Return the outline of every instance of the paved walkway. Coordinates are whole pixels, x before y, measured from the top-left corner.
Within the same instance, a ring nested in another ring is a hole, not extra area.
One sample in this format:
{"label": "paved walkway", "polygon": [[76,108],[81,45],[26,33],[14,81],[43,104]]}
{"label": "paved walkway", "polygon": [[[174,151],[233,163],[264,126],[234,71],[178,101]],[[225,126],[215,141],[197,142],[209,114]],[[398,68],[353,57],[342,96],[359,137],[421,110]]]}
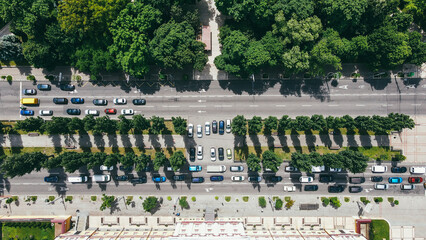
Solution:
{"label": "paved walkway", "polygon": [[412,116],[417,126],[413,129],[404,129],[401,133],[393,134],[390,138],[390,145],[395,149],[402,150],[403,154],[407,157],[406,161],[413,162],[420,162],[424,163],[426,160],[426,116]]}

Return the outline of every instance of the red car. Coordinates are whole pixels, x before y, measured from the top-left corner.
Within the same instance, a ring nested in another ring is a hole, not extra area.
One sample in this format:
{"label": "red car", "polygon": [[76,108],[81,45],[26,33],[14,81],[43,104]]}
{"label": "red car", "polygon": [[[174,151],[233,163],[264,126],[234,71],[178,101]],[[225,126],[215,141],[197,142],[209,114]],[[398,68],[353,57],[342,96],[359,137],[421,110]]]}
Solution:
{"label": "red car", "polygon": [[108,114],[116,114],[117,110],[114,108],[107,108],[109,109],[105,109],[105,113]]}
{"label": "red car", "polygon": [[423,178],[419,177],[409,177],[408,180],[409,183],[419,183],[423,182]]}

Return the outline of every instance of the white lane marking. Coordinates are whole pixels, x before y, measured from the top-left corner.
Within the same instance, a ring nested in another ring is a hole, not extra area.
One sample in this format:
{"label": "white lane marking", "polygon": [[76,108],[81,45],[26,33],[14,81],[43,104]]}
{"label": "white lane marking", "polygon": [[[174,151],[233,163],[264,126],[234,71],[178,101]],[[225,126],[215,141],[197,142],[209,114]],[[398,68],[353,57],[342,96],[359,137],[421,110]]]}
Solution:
{"label": "white lane marking", "polygon": [[[20,82],[20,91],[19,100],[20,108],[22,105],[21,106],[22,93],[22,82]],[[21,116],[23,115],[19,114],[20,119],[23,117]]]}
{"label": "white lane marking", "polygon": [[302,105],[302,107],[311,107],[313,105]]}
{"label": "white lane marking", "polygon": [[197,101],[200,103],[205,103],[207,101],[205,100],[201,100],[201,99]]}
{"label": "white lane marking", "polygon": [[414,106],[420,106],[422,104],[411,104]]}
{"label": "white lane marking", "polygon": [[191,105],[188,107],[193,108],[199,108],[197,107],[201,108],[205,108],[207,106],[205,105]]}
{"label": "white lane marking", "polygon": [[394,105],[392,104],[384,104],[380,106],[384,107],[389,107]]}
{"label": "white lane marking", "polygon": [[258,105],[249,105],[249,107],[258,107]]}
{"label": "white lane marking", "polygon": [[199,113],[205,113],[207,111],[198,110],[200,111],[196,111]]}
{"label": "white lane marking", "polygon": [[332,104],[334,105],[327,105],[330,107],[335,107],[340,106],[336,104]]}
{"label": "white lane marking", "polygon": [[179,108],[181,106],[162,106],[162,107],[175,108]]}
{"label": "white lane marking", "polygon": [[228,107],[232,107],[232,105],[214,105],[214,107],[220,108],[221,107],[225,107],[223,108]]}
{"label": "white lane marking", "polygon": [[360,104],[356,104],[357,107],[364,107],[365,105]]}
{"label": "white lane marking", "polygon": [[276,107],[286,107],[286,105],[276,105]]}

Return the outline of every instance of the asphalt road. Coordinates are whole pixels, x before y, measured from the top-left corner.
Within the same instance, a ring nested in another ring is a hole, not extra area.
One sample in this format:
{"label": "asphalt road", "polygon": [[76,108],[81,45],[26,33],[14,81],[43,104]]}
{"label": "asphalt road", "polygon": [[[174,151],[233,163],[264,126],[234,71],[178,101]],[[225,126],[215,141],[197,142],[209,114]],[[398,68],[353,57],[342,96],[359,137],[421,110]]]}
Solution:
{"label": "asphalt road", "polygon": [[[296,192],[290,194],[343,195],[393,196],[400,195],[424,195],[425,191],[422,184],[417,184],[415,190],[400,190],[400,184],[390,184],[390,188],[384,191],[378,190],[374,190],[374,183],[370,181],[370,176],[382,176],[384,180],[383,183],[387,182],[388,177],[402,177],[404,185],[408,183],[409,172],[402,174],[394,174],[390,172],[390,163],[386,163],[388,166],[388,172],[384,174],[375,174],[371,173],[371,163],[364,174],[337,173],[333,174],[335,181],[331,183],[319,183],[319,174],[314,174],[314,182],[309,184],[318,184],[319,190],[315,192],[306,192],[302,190],[304,185],[299,183],[299,177],[303,174],[299,173],[287,173],[283,171],[285,163],[276,175],[283,177],[283,181],[278,183],[266,183],[265,178],[275,174],[267,173],[259,173],[262,178],[262,182],[258,184],[248,183],[247,178],[248,174],[246,165],[244,172],[230,172],[228,168],[232,165],[239,165],[226,160],[222,163],[226,165],[228,170],[224,173],[206,173],[206,167],[210,163],[205,161],[198,161],[190,164],[198,164],[203,166],[203,172],[191,173],[183,169],[180,174],[186,175],[186,182],[172,182],[173,172],[166,172],[162,169],[157,173],[150,172],[146,173],[140,173],[140,176],[145,176],[149,179],[147,183],[134,185],[128,182],[122,182],[112,181],[108,183],[95,183],[90,181],[83,184],[70,184],[65,179],[70,176],[79,176],[78,172],[71,174],[66,174],[58,170],[53,170],[49,172],[44,170],[13,179],[2,179],[2,185],[4,189],[4,195],[23,194],[49,194],[64,193],[61,189],[62,186],[68,189],[64,192],[69,195],[74,194],[99,194],[103,193],[110,194],[132,194],[139,192],[146,194],[188,194],[193,193],[202,194],[246,194],[250,195],[261,194],[283,194],[283,186],[296,186]],[[328,193],[327,187],[336,184],[345,185],[345,189],[343,193]],[[43,178],[49,174],[60,176],[60,182],[53,184],[43,182]],[[367,180],[362,184],[349,184],[349,176],[363,176]],[[348,186],[361,185],[364,189],[362,193],[349,193]],[[156,184],[150,178],[157,175],[166,176],[167,181],[162,183]],[[205,176],[205,183],[190,183],[190,176],[195,177]],[[226,179],[222,182],[211,182],[209,177],[214,175],[222,175]],[[246,179],[242,182],[231,182],[231,176],[244,176]],[[110,173],[114,176],[124,174],[124,172],[115,170]],[[401,164],[409,168],[410,164]],[[135,177],[139,174],[133,173]],[[88,174],[88,171],[82,173]]]}
{"label": "asphalt road", "polygon": [[[240,81],[227,82],[221,81],[196,81],[184,85],[160,86],[156,83],[136,85],[132,87],[116,85],[94,86],[90,83],[86,83],[72,92],[63,91],[53,84],[51,91],[39,91],[35,97],[40,98],[40,105],[36,107],[28,107],[38,114],[38,110],[53,110],[55,116],[67,116],[66,108],[78,108],[82,110],[82,118],[86,109],[98,109],[104,116],[103,109],[108,108],[115,108],[119,111],[125,108],[135,109],[135,114],[143,114],[147,116],[157,115],[168,118],[175,116],[184,116],[191,120],[196,119],[206,120],[231,118],[238,114],[242,114],[248,117],[256,116],[266,117],[270,115],[280,116],[286,114],[292,116],[318,114],[338,116],[348,114],[353,116],[364,115],[385,115],[391,112],[398,112],[413,115],[422,115],[426,113],[426,84],[419,80],[416,84],[406,83],[400,80],[375,80],[354,82],[347,80],[341,80],[338,85],[334,87],[329,83],[314,82],[304,83],[300,81],[270,82],[260,82],[254,85],[255,92],[251,90],[251,83]],[[21,90],[28,88],[37,88],[29,81],[14,82],[10,85],[6,82],[0,82],[0,119],[22,119],[19,113]],[[56,105],[51,101],[55,97],[85,97],[86,104],[81,105],[70,104],[66,105]],[[129,104],[119,106],[112,103],[113,97],[123,97],[128,100]],[[96,106],[92,104],[92,99],[100,98],[109,100],[108,106]],[[145,98],[148,103],[143,106],[135,106],[129,101],[135,98]]]}

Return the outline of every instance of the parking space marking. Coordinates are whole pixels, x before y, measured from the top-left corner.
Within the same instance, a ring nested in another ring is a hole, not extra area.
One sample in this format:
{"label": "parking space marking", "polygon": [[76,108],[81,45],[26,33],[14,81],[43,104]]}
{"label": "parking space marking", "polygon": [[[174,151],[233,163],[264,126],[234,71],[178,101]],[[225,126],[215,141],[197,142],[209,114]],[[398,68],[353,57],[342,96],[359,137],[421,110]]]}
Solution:
{"label": "parking space marking", "polygon": [[313,105],[302,105],[302,107],[311,107]]}

